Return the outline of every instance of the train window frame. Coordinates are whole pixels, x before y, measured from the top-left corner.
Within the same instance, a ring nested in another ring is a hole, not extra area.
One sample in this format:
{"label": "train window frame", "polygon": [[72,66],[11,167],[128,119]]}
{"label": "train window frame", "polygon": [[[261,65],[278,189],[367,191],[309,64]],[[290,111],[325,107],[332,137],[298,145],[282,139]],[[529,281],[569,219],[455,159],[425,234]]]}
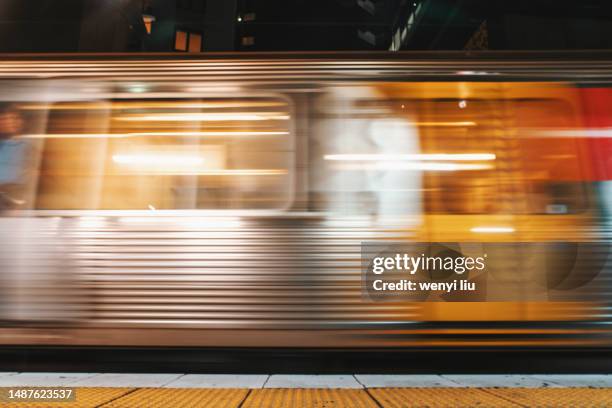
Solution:
{"label": "train window frame", "polygon": [[[151,95],[144,95],[139,98],[137,93],[129,92],[113,92],[109,89],[86,99],[75,98],[47,101],[46,104],[50,106],[57,103],[69,103],[73,102],[86,103],[112,103],[113,101],[170,99],[187,101],[201,99],[254,99],[261,98],[276,99],[284,102],[289,117],[287,123],[288,152],[286,193],[282,205],[273,208],[255,209],[208,209],[204,208],[174,209],[105,209],[41,209],[35,208],[22,211],[20,216],[148,216],[206,216],[210,215],[225,216],[277,216],[289,213],[294,206],[296,197],[296,190],[297,170],[296,166],[298,154],[296,136],[296,119],[294,102],[289,95],[273,92],[230,92],[226,94],[215,92],[195,92],[187,91],[187,95],[180,92],[151,92]],[[129,84],[115,84],[112,89],[129,89]],[[47,109],[45,113],[47,118],[51,109]]]}

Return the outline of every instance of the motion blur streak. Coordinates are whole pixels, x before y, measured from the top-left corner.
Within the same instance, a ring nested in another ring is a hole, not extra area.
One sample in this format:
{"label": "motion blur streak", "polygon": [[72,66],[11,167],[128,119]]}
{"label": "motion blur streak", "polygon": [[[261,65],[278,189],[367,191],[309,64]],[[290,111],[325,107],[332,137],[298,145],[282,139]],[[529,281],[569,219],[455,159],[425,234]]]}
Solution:
{"label": "motion blur streak", "polygon": [[399,161],[390,161],[384,162],[353,165],[342,165],[335,168],[342,170],[410,170],[433,171],[448,171],[471,170],[484,170],[493,168],[489,165],[471,164],[439,163],[434,162],[420,163],[406,163]]}
{"label": "motion blur streak", "polygon": [[325,160],[348,161],[423,161],[481,161],[495,160],[495,154],[487,153],[449,154],[422,154],[418,155],[398,154],[388,154],[384,155],[376,154],[354,154],[332,155],[324,155]]}
{"label": "motion blur streak", "polygon": [[182,155],[181,156],[175,155],[114,155],[112,159],[115,163],[137,165],[158,165],[163,166],[170,165],[175,166],[177,165],[192,166],[202,165],[204,161],[203,157]]}
{"label": "motion blur streak", "polygon": [[484,226],[480,227],[475,227],[471,228],[471,231],[477,233],[511,233],[515,232],[515,229],[511,227],[493,226]]}
{"label": "motion blur streak", "polygon": [[[612,345],[612,290],[610,244],[612,237],[612,87],[612,65],[609,56],[587,59],[584,54],[521,59],[510,54],[487,57],[422,57],[397,53],[383,58],[377,54],[212,56],[208,59],[157,55],[1,57],[0,67],[0,344],[151,346],[296,347],[589,347]],[[487,260],[496,267],[481,298],[453,301],[429,292],[418,302],[371,302],[361,292],[361,242],[550,242],[551,253],[537,252],[528,245],[492,254]],[[587,259],[598,268],[574,268],[570,258]],[[514,294],[512,301],[492,302],[508,293]],[[534,271],[525,281],[524,270]]]}
{"label": "motion blur streak", "polygon": [[160,136],[182,136],[186,137],[219,136],[236,136],[240,137],[245,136],[266,136],[287,135],[289,132],[250,132],[246,131],[224,132],[182,132],[179,131],[175,132],[138,132],[119,134],[121,133],[108,133],[98,134],[94,133],[74,134],[26,134],[17,137],[20,138],[58,138],[62,139],[73,138],[101,138],[105,139],[110,138],[121,138],[151,136],[151,137]]}
{"label": "motion blur streak", "polygon": [[276,115],[273,111],[269,114],[256,113],[247,115],[245,114],[178,114],[156,115],[140,115],[114,118],[115,120],[130,121],[247,121],[270,120],[288,120],[289,116]]}

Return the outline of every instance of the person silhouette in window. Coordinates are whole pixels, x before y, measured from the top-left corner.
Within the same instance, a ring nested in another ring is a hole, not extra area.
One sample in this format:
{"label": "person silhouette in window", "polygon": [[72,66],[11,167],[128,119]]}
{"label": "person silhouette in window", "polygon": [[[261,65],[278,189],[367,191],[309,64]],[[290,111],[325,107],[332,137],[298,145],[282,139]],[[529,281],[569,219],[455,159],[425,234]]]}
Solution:
{"label": "person silhouette in window", "polygon": [[25,204],[24,195],[24,189],[26,181],[28,146],[26,142],[17,138],[21,133],[24,127],[24,120],[21,114],[15,106],[11,104],[0,104],[0,210],[7,210],[21,207]]}

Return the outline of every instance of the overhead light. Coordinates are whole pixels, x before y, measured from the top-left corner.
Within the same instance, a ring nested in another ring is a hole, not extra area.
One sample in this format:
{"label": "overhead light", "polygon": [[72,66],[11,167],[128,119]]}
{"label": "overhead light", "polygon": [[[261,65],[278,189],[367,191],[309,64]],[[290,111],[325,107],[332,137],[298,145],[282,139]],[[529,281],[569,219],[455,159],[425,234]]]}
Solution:
{"label": "overhead light", "polygon": [[156,21],[156,17],[152,15],[148,14],[143,14],[142,16],[143,20],[147,33],[147,34],[151,34],[152,27],[152,23]]}

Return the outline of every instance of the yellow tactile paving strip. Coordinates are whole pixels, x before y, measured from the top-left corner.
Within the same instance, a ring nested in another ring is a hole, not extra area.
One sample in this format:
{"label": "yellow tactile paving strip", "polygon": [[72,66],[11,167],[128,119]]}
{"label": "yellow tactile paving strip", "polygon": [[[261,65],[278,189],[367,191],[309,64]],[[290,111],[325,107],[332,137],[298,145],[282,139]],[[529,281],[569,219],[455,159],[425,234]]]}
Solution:
{"label": "yellow tactile paving strip", "polygon": [[419,408],[432,407],[439,408],[497,407],[504,408],[508,407],[517,408],[523,406],[507,400],[500,396],[493,395],[486,390],[473,388],[374,388],[368,390],[372,397],[384,408]]}
{"label": "yellow tactile paving strip", "polygon": [[133,388],[76,388],[76,397],[74,401],[66,402],[33,402],[5,403],[7,402],[0,403],[0,407],[5,408],[96,408],[108,402],[123,396],[134,390]]}
{"label": "yellow tactile paving strip", "polygon": [[590,407],[597,408],[612,407],[612,389],[566,388],[533,389],[517,388],[488,389],[488,391],[494,394],[509,400],[515,401],[523,406],[532,407],[583,407],[585,408]]}
{"label": "yellow tactile paving strip", "polygon": [[378,408],[378,406],[368,395],[366,391],[357,389],[260,389],[253,390],[241,408]]}
{"label": "yellow tactile paving strip", "polygon": [[90,388],[76,388],[76,401],[68,402],[48,402],[0,403],[0,408],[182,408],[415,408],[506,407],[591,407],[595,408],[612,407],[612,389],[568,388],[412,388],[374,388],[366,390],[354,389],[218,389]]}
{"label": "yellow tactile paving strip", "polygon": [[112,401],[100,407],[107,408],[172,408],[176,407],[203,408],[238,408],[248,394],[248,390],[243,389],[162,389],[144,388],[140,389],[121,398]]}

